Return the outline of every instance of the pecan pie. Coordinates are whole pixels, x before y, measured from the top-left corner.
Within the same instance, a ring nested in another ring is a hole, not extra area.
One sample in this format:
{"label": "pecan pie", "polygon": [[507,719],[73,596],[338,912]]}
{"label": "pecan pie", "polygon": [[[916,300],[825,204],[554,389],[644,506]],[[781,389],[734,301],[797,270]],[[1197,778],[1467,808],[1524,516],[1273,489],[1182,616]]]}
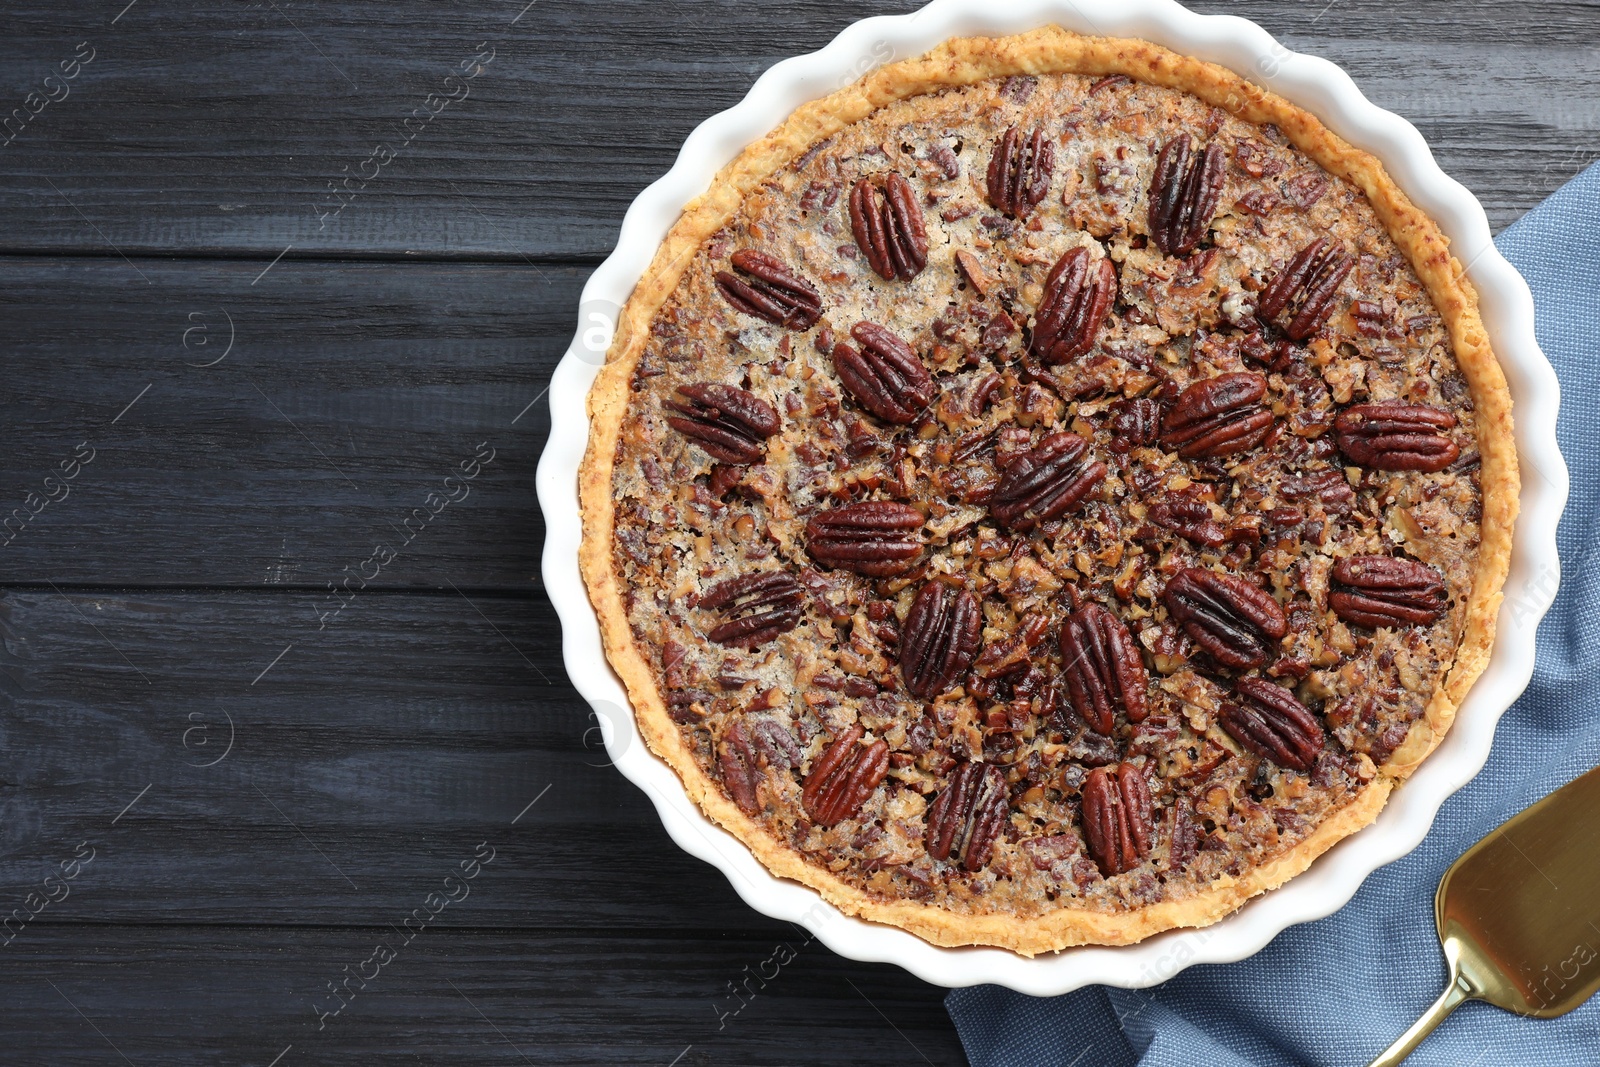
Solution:
{"label": "pecan pie", "polygon": [[642,733],[706,812],[741,838],[773,872],[810,884],[840,908],[947,945],[994,944],[1027,954],[1083,943],[1124,944],[1172,927],[1208,924],[1302,870],[1324,849],[1374,819],[1393,787],[1437,745],[1490,650],[1518,488],[1508,394],[1462,271],[1435,224],[1413,207],[1379,165],[1296,107],[1218,67],[1138,41],[1088,38],[1051,28],[1012,38],[956,40],[804,107],[725,169],[681,219],[632,297],[591,396],[592,438],[582,477],[583,565],[611,661],[628,686]]}

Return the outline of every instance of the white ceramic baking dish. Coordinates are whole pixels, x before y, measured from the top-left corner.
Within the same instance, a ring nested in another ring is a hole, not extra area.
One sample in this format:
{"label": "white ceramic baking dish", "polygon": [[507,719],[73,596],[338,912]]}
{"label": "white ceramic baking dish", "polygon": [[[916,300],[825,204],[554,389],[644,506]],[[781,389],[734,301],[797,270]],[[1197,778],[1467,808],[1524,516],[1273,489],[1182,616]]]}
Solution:
{"label": "white ceramic baking dish", "polygon": [[[562,621],[565,663],[574,685],[590,701],[614,766],[651,797],[668,832],[682,848],[719,868],[749,905],[766,915],[803,924],[835,952],[854,959],[895,963],[930,982],[951,987],[993,982],[1033,995],[1054,995],[1094,982],[1141,988],[1164,980],[1193,963],[1236,961],[1261,949],[1285,927],[1326,916],[1347,902],[1371,871],[1409,852],[1425,837],[1442,802],[1484,767],[1498,718],[1525,688],[1533,667],[1535,629],[1554,595],[1560,571],[1553,534],[1567,496],[1567,472],[1554,437],[1558,382],[1534,339],[1532,298],[1522,277],[1495,251],[1485,213],[1473,195],[1439,169],[1420,133],[1405,120],[1368,102],[1344,71],[1325,60],[1288,51],[1255,23],[1234,16],[1200,16],[1169,0],[936,0],[915,13],[857,21],[821,51],[783,61],[766,72],[737,106],[707,119],[687,139],[672,170],[640,194],[626,214],[616,249],[592,276],[583,292],[578,331],[549,388],[553,428],[538,471],[538,492],[547,523],[543,570],[546,589]],[[1029,960],[998,948],[938,948],[902,930],[845,916],[805,886],[771,876],[741,843],[702,815],[671,770],[648,751],[635,727],[624,690],[608,667],[576,561],[581,534],[576,486],[588,432],[584,400],[611,339],[615,317],[686,202],[706,189],[716,171],[804,102],[826,95],[882,63],[915,56],[951,37],[1014,34],[1051,23],[1084,33],[1144,39],[1223,65],[1310,110],[1347,141],[1376,155],[1407,194],[1443,228],[1482,299],[1482,316],[1510,382],[1524,485],[1512,564],[1491,663],[1471,691],[1447,739],[1390,801],[1375,823],[1330,850],[1303,874],[1207,929],[1169,932],[1128,947],[1081,947]]]}

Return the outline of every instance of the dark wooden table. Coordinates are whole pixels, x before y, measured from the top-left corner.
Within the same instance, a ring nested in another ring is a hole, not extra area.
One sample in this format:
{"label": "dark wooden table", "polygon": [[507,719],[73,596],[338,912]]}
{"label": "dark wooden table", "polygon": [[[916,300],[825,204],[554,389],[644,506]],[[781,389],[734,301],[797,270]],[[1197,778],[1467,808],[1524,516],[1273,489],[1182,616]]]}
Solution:
{"label": "dark wooden table", "polygon": [[[541,392],[572,331],[582,281],[609,249],[630,198],[669,166],[684,135],[783,56],[819,47],[856,16],[909,9],[908,3],[509,0],[461,4],[18,0],[0,21],[3,336],[0,583],[0,1064],[596,1063],[961,1063],[963,1054],[936,990],[891,967],[850,963],[742,905],[719,874],[673,847],[643,796],[605,764],[594,723],[566,680],[538,570],[542,528],[532,479],[548,423]],[[1593,0],[1375,2],[1199,4],[1256,18],[1288,44],[1342,62],[1373,99],[1411,118],[1502,227],[1600,154],[1600,9]],[[747,1004],[730,993],[786,942],[797,956]]]}

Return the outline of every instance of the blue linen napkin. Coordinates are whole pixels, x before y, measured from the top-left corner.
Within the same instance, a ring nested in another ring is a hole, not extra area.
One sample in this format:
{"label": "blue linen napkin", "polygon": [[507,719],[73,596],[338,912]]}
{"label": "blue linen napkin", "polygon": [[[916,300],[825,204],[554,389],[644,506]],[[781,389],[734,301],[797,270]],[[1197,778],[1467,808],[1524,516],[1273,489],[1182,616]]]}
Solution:
{"label": "blue linen napkin", "polygon": [[[953,991],[945,1001],[974,1067],[1240,1067],[1244,1065],[1365,1064],[1411,1023],[1443,989],[1446,973],[1434,930],[1432,903],[1438,881],[1459,855],[1498,824],[1600,761],[1600,574],[1590,563],[1600,511],[1600,434],[1593,429],[1600,406],[1600,378],[1594,371],[1600,346],[1600,171],[1598,164],[1574,179],[1497,238],[1498,249],[1524,274],[1536,299],[1538,339],[1560,378],[1563,399],[1556,432],[1571,475],[1571,499],[1558,530],[1563,586],[1537,634],[1537,663],[1529,689],[1502,718],[1488,764],[1475,779],[1444,804],[1430,834],[1412,854],[1375,872],[1346,907],[1319,922],[1289,928],[1255,957],[1230,965],[1197,965],[1152,990],[1128,990],[1092,986],[1058,998],[1033,998],[990,985]],[[1527,1063],[1553,1067],[1600,1064],[1600,997],[1555,1021],[1524,1019],[1478,1003],[1465,1004],[1413,1053],[1406,1067],[1483,1067]]]}

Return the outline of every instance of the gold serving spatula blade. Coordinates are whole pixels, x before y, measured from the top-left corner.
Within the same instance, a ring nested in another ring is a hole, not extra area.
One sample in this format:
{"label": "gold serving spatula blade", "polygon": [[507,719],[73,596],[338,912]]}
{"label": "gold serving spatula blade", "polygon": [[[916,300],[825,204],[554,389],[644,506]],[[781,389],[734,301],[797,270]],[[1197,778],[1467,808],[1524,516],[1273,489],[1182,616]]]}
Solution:
{"label": "gold serving spatula blade", "polygon": [[1550,1018],[1575,1010],[1600,988],[1600,793],[1600,768],[1596,768],[1541,800],[1490,833],[1457,860],[1442,878],[1435,900],[1436,924],[1450,970],[1450,985],[1419,1020],[1370,1066],[1391,1067],[1402,1062],[1459,1004],[1475,998],[1522,1015]]}

